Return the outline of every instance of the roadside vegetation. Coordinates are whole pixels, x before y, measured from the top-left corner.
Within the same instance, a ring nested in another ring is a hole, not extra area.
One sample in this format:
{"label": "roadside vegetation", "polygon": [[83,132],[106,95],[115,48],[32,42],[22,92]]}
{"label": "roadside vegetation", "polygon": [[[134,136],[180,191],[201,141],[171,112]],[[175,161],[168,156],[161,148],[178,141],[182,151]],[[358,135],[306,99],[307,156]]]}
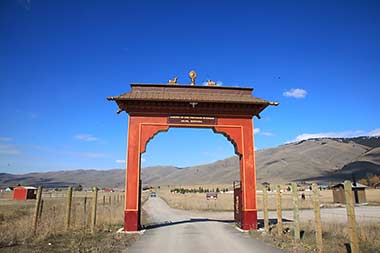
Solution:
{"label": "roadside vegetation", "polygon": [[[159,195],[170,207],[179,209],[188,210],[213,211],[233,211],[233,198],[232,185],[204,185],[206,186],[185,186],[177,187],[173,186],[169,187],[160,187],[157,191]],[[369,205],[380,205],[380,189],[366,189],[366,198]],[[333,195],[331,190],[322,190],[320,193],[320,201],[323,207],[332,207],[337,205],[333,203]],[[305,199],[300,199],[299,204],[299,209],[312,209],[313,205],[312,198],[312,191],[304,191]],[[282,210],[290,210],[293,208],[292,193],[286,191],[282,193]],[[216,200],[206,200],[206,189],[229,189],[229,191],[220,191]],[[268,192],[268,199],[273,201],[268,201],[268,210],[276,210],[275,192]],[[258,191],[257,194],[257,205],[258,209],[262,208],[262,198],[263,200],[262,192]],[[203,189],[203,192],[199,192],[200,187]],[[198,188],[198,192],[194,190]]]}
{"label": "roadside vegetation", "polygon": [[226,189],[226,187],[202,187],[203,192],[199,192],[195,193],[190,190],[195,189],[199,189],[199,187],[188,187],[190,188],[180,187],[169,188],[167,187],[161,187],[158,191],[159,196],[171,207],[174,208],[186,210],[209,211],[233,211],[233,194],[224,192],[219,192],[217,199],[210,200],[206,200],[206,194],[208,189]]}
{"label": "roadside vegetation", "polygon": [[372,176],[365,178],[360,179],[359,182],[360,183],[364,185],[375,187],[380,187],[380,176],[375,175],[373,176]]}
{"label": "roadside vegetation", "polygon": [[[99,193],[95,232],[91,233],[90,229],[91,215],[91,193],[79,192],[74,192],[72,203],[70,226],[68,230],[65,229],[66,205],[66,199],[64,196],[58,197],[51,197],[47,194],[43,194],[43,208],[36,232],[33,231],[33,217],[35,200],[17,201],[2,196],[0,200],[0,252],[55,252],[70,251],[81,252],[85,251],[106,252],[119,252],[132,242],[137,239],[137,235],[122,234],[115,232],[123,226],[124,204],[120,196],[124,193]],[[143,200],[147,198],[144,195]]]}
{"label": "roadside vegetation", "polygon": [[[213,185],[209,186],[198,187],[194,186],[182,187],[161,187],[158,190],[160,196],[170,207],[179,209],[188,210],[215,211],[234,211],[232,186],[220,185],[221,186]],[[206,199],[206,195],[207,191],[199,192],[191,191],[198,188],[207,189],[232,189],[229,191],[220,191],[218,195],[217,199],[209,200]],[[283,210],[288,210],[292,209],[292,192],[283,192],[282,205]],[[313,203],[311,202],[312,195],[310,191],[305,191],[305,200],[300,202],[300,209],[307,209],[312,208]],[[333,200],[331,190],[321,191],[321,203],[328,205],[332,204]],[[258,208],[262,207],[262,194],[259,190],[257,194],[257,204]],[[269,201],[268,210],[276,210],[276,205],[275,201]],[[269,198],[275,198],[275,192],[269,192]]]}
{"label": "roadside vegetation", "polygon": [[[314,252],[318,250],[315,241],[315,232],[313,224],[310,222],[302,222],[300,225],[302,229],[301,232],[302,236],[297,248],[294,248],[292,224],[284,224],[282,236],[278,236],[276,226],[272,226],[268,234],[261,231],[250,231],[250,235],[256,238],[271,244],[276,247],[294,252]],[[347,226],[340,223],[322,223],[323,235],[323,252],[329,253],[344,252],[349,252],[348,248],[349,246],[349,237],[347,233]],[[367,223],[357,225],[360,252],[372,253],[379,252],[380,246],[380,228],[379,224]]]}

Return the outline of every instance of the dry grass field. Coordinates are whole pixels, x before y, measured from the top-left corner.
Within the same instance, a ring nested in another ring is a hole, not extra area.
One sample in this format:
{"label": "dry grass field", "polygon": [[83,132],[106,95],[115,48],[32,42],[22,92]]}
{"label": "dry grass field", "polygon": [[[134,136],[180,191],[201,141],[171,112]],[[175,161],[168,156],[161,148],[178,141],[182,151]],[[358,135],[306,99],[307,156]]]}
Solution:
{"label": "dry grass field", "polygon": [[367,188],[366,193],[367,202],[372,205],[380,205],[380,189],[368,189]]}
{"label": "dry grass field", "polygon": [[[78,250],[81,251],[90,251],[107,252],[118,251],[125,248],[136,236],[116,234],[116,230],[122,227],[123,221],[123,217],[124,203],[121,197],[123,192],[107,193],[99,192],[98,197],[97,219],[96,233],[92,234],[90,232],[91,209],[92,205],[91,192],[74,192],[73,195],[70,228],[67,232],[64,227],[66,204],[66,199],[65,192],[57,193],[44,193],[42,198],[44,201],[42,215],[35,235],[33,232],[33,217],[35,200],[19,201],[12,200],[12,194],[0,194],[0,252],[17,252],[30,251],[31,247],[36,252],[57,252]],[[85,197],[87,197],[86,208],[84,204]],[[103,195],[105,202],[103,204]],[[143,199],[146,199],[145,194]]]}
{"label": "dry grass field", "polygon": [[[349,243],[349,237],[347,231],[347,226],[343,224],[333,223],[322,223],[323,235],[323,242],[324,252],[328,253],[347,252],[347,247]],[[380,246],[380,226],[377,224],[359,224],[357,226],[360,252],[371,253],[379,252]],[[272,244],[277,247],[291,251],[294,249],[292,223],[284,224],[284,228],[288,228],[289,232],[280,237],[278,236],[276,227],[274,227],[268,234],[257,231],[250,231],[251,235]],[[293,252],[316,252],[315,231],[312,222],[309,222],[300,224],[301,230],[303,232],[303,236],[298,247],[298,251]]]}
{"label": "dry grass field", "polygon": [[[187,193],[183,194],[169,192],[176,187],[161,187],[158,190],[159,194],[171,207],[180,209],[189,210],[216,211],[233,211],[233,192],[222,193],[218,194],[218,198],[215,200],[206,200],[206,193]],[[380,189],[367,189],[366,191],[367,201],[369,205],[380,205]],[[313,207],[312,198],[312,191],[304,191],[305,197],[305,201],[300,198],[299,205],[299,209],[310,209]],[[331,190],[322,190],[320,193],[320,203],[329,206],[333,204],[333,195]],[[282,206],[283,210],[287,210],[292,209],[292,192],[282,192]],[[268,210],[276,210],[276,192],[268,192]],[[206,185],[202,188],[213,189],[220,188],[218,189],[228,188],[231,192],[233,187],[230,185]],[[259,210],[262,206],[262,193],[259,189],[257,193],[257,206]],[[193,186],[181,186],[182,188],[189,189],[195,189],[200,188],[198,184]]]}
{"label": "dry grass field", "polygon": [[217,200],[206,200],[206,193],[187,193],[189,194],[172,193],[167,190],[159,190],[158,194],[162,198],[167,202],[170,207],[179,209],[190,210],[213,211],[233,211],[233,194],[227,193],[219,194]]}
{"label": "dry grass field", "polygon": [[[19,201],[13,201],[11,193],[0,193],[0,252],[56,252],[77,250],[82,251],[117,252],[123,249],[138,237],[136,236],[116,234],[115,231],[123,225],[123,216],[124,202],[121,198],[123,192],[107,193],[99,192],[98,199],[97,222],[96,233],[90,234],[91,201],[92,192],[74,192],[73,196],[71,222],[69,232],[64,229],[66,201],[66,191],[55,193],[43,193],[43,210],[36,234],[33,233],[33,216],[35,204],[35,200]],[[233,211],[233,193],[220,193],[217,200],[206,200],[206,193],[189,193],[183,194],[169,192],[173,187],[162,187],[156,191],[171,207],[189,210],[218,211]],[[347,229],[344,224],[323,223],[323,235],[326,252],[345,252],[344,244],[348,242]],[[358,224],[359,238],[363,252],[376,252],[380,247],[380,224]],[[276,237],[275,226],[270,236],[255,232],[252,235],[268,241],[279,247],[291,249],[291,233],[281,238]],[[305,231],[301,246],[307,252],[314,248],[313,223],[301,223],[301,229]],[[380,205],[380,190],[367,189],[367,199],[370,205]],[[282,197],[282,203],[283,209],[292,209],[292,196],[290,192],[283,192]],[[332,191],[320,191],[321,202],[327,206],[332,204]],[[305,200],[299,200],[300,208],[312,208],[311,192],[305,192]],[[268,193],[269,209],[275,210],[275,193]],[[232,190],[232,185],[209,185],[203,187],[208,189],[225,188]],[[257,196],[259,210],[262,205],[262,195],[259,190]],[[146,201],[149,192],[144,192],[142,202]],[[84,204],[85,196],[87,199],[86,210]],[[197,188],[200,186],[186,186],[190,188]],[[143,213],[142,221],[145,222],[146,218]]]}

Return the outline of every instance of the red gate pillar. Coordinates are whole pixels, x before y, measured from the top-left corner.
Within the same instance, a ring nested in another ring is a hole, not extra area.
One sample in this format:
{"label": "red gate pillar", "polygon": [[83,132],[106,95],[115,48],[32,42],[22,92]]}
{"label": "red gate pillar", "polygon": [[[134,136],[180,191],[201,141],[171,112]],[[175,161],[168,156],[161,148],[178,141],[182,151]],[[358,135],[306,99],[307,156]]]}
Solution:
{"label": "red gate pillar", "polygon": [[125,203],[124,220],[124,231],[138,231],[140,226],[139,222],[140,208],[140,168],[141,154],[145,152],[146,145],[151,138],[160,131],[167,131],[169,127],[167,121],[166,117],[154,117],[134,116],[130,116],[129,121],[127,162]]}
{"label": "red gate pillar", "polygon": [[241,176],[242,197],[243,203],[242,213],[241,215],[242,223],[241,228],[244,230],[257,229],[257,218],[256,195],[256,178],[255,161],[254,152],[253,119],[246,119],[242,121],[243,141],[243,152],[242,156],[240,160]]}
{"label": "red gate pillar", "polygon": [[127,164],[125,198],[124,225],[124,231],[137,231],[139,227],[138,221],[139,211],[139,177],[140,163],[139,140],[140,133],[139,129],[139,125],[136,119],[132,115],[129,119],[128,131]]}
{"label": "red gate pillar", "polygon": [[241,216],[241,228],[244,230],[257,229],[257,219],[256,196],[256,183],[255,162],[254,151],[253,128],[253,122],[252,118],[218,118],[218,125],[214,128],[217,132],[226,134],[229,140],[234,144],[236,154],[238,154],[240,158],[241,197],[242,205],[240,216]]}

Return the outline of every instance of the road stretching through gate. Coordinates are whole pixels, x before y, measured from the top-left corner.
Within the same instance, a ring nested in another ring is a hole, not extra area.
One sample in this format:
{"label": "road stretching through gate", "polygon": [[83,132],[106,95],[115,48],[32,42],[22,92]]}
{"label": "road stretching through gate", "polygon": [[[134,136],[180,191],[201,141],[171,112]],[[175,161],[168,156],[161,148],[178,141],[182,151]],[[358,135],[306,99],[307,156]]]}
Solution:
{"label": "road stretching through gate", "polygon": [[284,252],[254,238],[245,233],[237,230],[232,220],[233,216],[233,212],[194,212],[181,210],[170,208],[160,197],[150,198],[145,204],[143,208],[146,212],[152,225],[148,228],[138,241],[125,251],[129,253],[144,253],[148,252],[163,253],[211,253],[215,252],[222,253],[238,252],[240,253],[265,252],[269,253]]}

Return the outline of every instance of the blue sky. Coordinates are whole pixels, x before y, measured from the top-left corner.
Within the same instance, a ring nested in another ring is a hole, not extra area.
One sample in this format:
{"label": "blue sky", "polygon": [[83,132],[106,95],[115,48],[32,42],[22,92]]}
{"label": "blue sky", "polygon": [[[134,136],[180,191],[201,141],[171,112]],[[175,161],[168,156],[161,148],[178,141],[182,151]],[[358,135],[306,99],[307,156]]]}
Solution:
{"label": "blue sky", "polygon": [[[200,86],[207,78],[217,81],[224,86],[253,87],[255,96],[281,103],[279,107],[272,107],[263,112],[261,121],[255,118],[255,146],[260,149],[277,146],[287,142],[315,136],[380,135],[378,100],[380,92],[380,5],[379,1],[174,1],[70,1],[2,0],[0,6],[0,172],[20,173],[51,170],[124,168],[128,122],[126,113],[116,115],[117,106],[104,98],[129,91],[129,82],[163,83],[177,75],[180,83],[188,83],[187,73],[193,68],[198,74],[197,82]],[[143,166],[170,164],[183,167],[210,162],[233,155],[233,147],[225,138],[206,129],[172,129],[167,133],[161,133],[148,144],[147,152],[143,156]]]}

